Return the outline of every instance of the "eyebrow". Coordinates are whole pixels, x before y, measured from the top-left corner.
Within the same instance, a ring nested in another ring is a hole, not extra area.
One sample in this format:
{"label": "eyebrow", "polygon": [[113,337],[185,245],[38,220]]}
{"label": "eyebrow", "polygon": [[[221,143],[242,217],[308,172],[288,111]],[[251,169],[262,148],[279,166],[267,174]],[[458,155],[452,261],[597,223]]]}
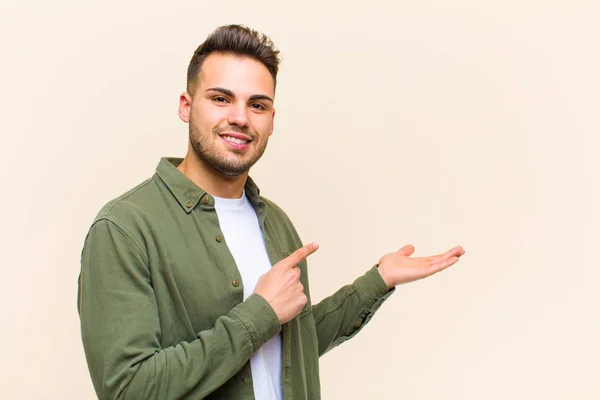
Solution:
{"label": "eyebrow", "polygon": [[[222,93],[230,97],[235,98],[234,94],[231,90],[219,87],[214,87],[206,90],[207,92],[210,91],[214,91]],[[266,95],[260,94],[254,94],[249,97],[249,100],[266,100],[271,102],[274,103],[273,99]]]}

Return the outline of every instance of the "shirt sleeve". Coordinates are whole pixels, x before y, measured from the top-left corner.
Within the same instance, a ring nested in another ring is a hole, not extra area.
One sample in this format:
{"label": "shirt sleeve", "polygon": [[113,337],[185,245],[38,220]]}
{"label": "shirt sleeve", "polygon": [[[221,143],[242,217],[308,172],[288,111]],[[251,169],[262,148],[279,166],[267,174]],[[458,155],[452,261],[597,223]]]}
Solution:
{"label": "shirt sleeve", "polygon": [[160,345],[161,333],[158,310],[146,254],[126,232],[109,220],[102,219],[94,223],[87,237],[82,254],[79,282],[78,303],[83,344],[93,384],[99,399],[177,399],[186,397],[203,398],[221,386],[243,367],[254,352],[282,329],[277,316],[265,299],[255,293],[217,320],[212,329],[198,332],[194,340],[165,348]]}
{"label": "shirt sleeve", "polygon": [[313,306],[313,311],[318,341],[319,357],[333,348],[356,335],[369,321],[385,300],[391,296],[395,289],[389,289],[383,280],[376,265],[362,276],[356,279],[353,284],[345,286],[332,295]]}

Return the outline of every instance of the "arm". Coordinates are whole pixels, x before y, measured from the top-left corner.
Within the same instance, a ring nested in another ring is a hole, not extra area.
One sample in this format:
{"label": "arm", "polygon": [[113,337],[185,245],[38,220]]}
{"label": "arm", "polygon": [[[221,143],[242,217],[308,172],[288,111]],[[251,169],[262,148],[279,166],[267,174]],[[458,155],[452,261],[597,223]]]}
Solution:
{"label": "arm", "polygon": [[229,380],[248,360],[257,349],[281,329],[280,321],[272,308],[259,294],[254,294],[217,320],[213,329],[198,332],[194,340],[166,348],[160,346],[161,334],[157,306],[145,253],[123,230],[108,220],[100,220],[93,225],[87,238],[82,257],[78,304],[84,348],[94,387],[100,399],[168,399],[185,397],[203,398]]}
{"label": "arm", "polygon": [[355,336],[370,319],[383,302],[392,294],[396,286],[424,278],[441,271],[456,263],[465,252],[460,245],[442,254],[428,257],[410,257],[413,253],[415,248],[411,245],[406,245],[396,252],[388,254],[382,257],[377,265],[360,277],[351,285],[345,286],[333,295],[325,299],[313,307],[320,356],[334,347]]}
{"label": "arm", "polygon": [[319,354],[321,356],[333,348],[356,335],[370,320],[374,314],[384,301],[391,296],[396,288],[388,289],[377,268],[373,267],[365,274],[355,280],[353,284],[344,286],[331,296],[327,297],[313,307],[313,313],[317,333]]}

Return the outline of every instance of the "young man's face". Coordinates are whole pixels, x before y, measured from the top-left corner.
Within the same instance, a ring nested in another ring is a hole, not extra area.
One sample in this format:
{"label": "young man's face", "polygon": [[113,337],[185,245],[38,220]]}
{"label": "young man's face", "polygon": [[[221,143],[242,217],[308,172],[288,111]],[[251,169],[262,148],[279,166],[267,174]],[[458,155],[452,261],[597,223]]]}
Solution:
{"label": "young man's face", "polygon": [[253,164],[261,157],[267,145],[268,139],[272,133],[275,111],[273,106],[274,92],[273,78],[265,66],[252,58],[212,53],[206,58],[202,65],[196,89],[192,98],[184,93],[180,99],[179,116],[185,122],[189,122],[190,141],[194,150],[203,161],[222,175],[231,177],[238,176],[248,171]]}

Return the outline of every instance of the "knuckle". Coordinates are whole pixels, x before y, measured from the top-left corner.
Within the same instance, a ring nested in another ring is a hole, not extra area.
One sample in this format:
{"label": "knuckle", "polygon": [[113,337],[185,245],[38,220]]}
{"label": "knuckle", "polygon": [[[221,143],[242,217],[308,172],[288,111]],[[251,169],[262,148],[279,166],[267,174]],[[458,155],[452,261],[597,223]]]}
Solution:
{"label": "knuckle", "polygon": [[288,260],[289,262],[289,264],[287,265],[294,266],[298,264],[298,257],[293,257]]}

